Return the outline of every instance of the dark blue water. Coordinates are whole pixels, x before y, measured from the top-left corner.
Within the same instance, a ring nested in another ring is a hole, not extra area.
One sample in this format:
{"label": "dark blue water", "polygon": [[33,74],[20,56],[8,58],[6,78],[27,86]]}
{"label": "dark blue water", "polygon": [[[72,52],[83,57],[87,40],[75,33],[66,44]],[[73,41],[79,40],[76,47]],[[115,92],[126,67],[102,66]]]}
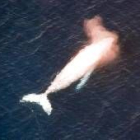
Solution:
{"label": "dark blue water", "polygon": [[[86,140],[140,140],[140,63],[140,1],[124,0],[83,0],[79,1],[73,0],[17,0],[1,0],[0,3],[0,140]],[[23,95],[34,92],[39,93],[44,91],[55,76],[60,70],[79,49],[85,43],[87,39],[84,33],[82,25],[84,19],[93,17],[99,14],[104,20],[105,25],[108,29],[113,30],[119,33],[120,39],[121,55],[118,61],[114,64],[106,67],[97,71],[91,77],[84,88],[78,92],[75,91],[75,84],[64,90],[50,95],[49,97],[54,109],[50,118],[43,111],[40,106],[33,104],[21,104],[19,101]]]}

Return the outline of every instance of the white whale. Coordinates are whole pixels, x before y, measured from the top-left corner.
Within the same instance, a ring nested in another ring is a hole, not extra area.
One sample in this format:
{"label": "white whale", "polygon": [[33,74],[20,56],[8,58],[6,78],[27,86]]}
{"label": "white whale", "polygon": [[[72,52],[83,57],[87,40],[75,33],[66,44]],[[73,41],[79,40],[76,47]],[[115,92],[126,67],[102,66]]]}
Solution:
{"label": "white whale", "polygon": [[118,41],[118,36],[115,32],[111,32],[106,29],[103,27],[101,18],[97,16],[95,18],[88,20],[87,19],[84,23],[84,28],[89,39],[90,43],[81,50],[78,53],[60,72],[54,79],[51,83],[50,85],[45,92],[46,93],[38,94],[33,93],[33,94],[26,95],[19,101],[24,102],[34,102],[42,106],[42,107],[47,114],[50,115],[52,111],[52,107],[50,102],[48,98],[47,99],[48,94],[59,91],[59,90],[64,89],[71,85],[74,82],[80,79],[81,79],[80,83],[78,84],[76,88],[77,90],[81,88],[86,82],[90,76],[93,71],[98,67],[106,64],[110,62],[115,59],[118,55],[119,50]]}

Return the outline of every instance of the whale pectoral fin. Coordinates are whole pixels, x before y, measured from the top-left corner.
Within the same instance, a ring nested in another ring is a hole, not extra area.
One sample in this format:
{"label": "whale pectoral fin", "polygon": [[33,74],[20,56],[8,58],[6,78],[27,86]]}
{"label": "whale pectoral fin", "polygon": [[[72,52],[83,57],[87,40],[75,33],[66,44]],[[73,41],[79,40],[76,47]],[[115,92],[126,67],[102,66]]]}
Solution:
{"label": "whale pectoral fin", "polygon": [[77,85],[75,89],[78,90],[80,90],[82,87],[83,89],[83,87],[90,77],[90,76],[92,72],[93,71],[90,71],[84,75],[80,80],[80,81]]}

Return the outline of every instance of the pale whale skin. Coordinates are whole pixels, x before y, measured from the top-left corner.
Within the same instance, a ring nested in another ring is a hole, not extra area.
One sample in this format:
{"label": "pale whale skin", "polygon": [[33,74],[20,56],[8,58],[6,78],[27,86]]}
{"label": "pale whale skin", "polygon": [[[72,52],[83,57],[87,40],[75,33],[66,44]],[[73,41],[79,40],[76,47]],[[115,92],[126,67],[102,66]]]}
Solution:
{"label": "pale whale skin", "polygon": [[22,98],[21,102],[34,102],[42,106],[42,107],[47,114],[50,115],[52,111],[52,107],[47,95],[51,93],[56,92],[69,86],[74,82],[80,79],[82,79],[80,83],[78,84],[77,89],[80,89],[86,82],[90,76],[90,75],[96,68],[106,64],[114,60],[118,56],[119,52],[118,40],[118,36],[115,32],[111,32],[106,29],[103,27],[101,18],[97,16],[95,18],[88,20],[87,19],[84,23],[84,29],[86,33],[89,38],[89,45],[86,46],[81,50],[78,53],[60,72],[54,79],[51,83],[50,85],[44,93],[38,95],[34,93],[32,94],[26,95]]}

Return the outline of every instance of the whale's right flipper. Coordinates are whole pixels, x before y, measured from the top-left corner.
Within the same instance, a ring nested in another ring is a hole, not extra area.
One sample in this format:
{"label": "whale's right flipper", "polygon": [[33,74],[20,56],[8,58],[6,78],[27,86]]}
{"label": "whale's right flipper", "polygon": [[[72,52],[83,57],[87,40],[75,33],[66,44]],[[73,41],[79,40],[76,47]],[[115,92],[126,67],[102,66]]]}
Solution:
{"label": "whale's right flipper", "polygon": [[80,90],[85,84],[88,80],[89,79],[92,72],[93,71],[90,71],[84,75],[84,77],[80,79],[80,81],[76,87],[76,90]]}
{"label": "whale's right flipper", "polygon": [[49,99],[48,99],[46,94],[38,94],[32,93],[34,94],[30,94],[23,96],[23,98],[19,101],[22,102],[34,102],[42,106],[43,110],[49,115],[50,115],[52,111],[52,107],[50,102]]}

